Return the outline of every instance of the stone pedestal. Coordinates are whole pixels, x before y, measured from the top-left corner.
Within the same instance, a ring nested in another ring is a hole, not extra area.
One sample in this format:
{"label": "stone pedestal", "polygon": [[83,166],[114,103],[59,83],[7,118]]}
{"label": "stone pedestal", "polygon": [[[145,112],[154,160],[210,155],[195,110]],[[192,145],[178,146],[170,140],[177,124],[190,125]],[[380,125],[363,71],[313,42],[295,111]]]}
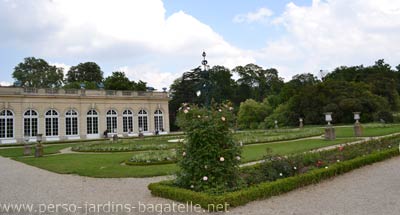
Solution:
{"label": "stone pedestal", "polygon": [[334,140],[336,139],[335,128],[331,126],[329,126],[325,128],[325,139],[328,140]]}
{"label": "stone pedestal", "polygon": [[302,121],[300,121],[299,128],[303,128],[304,126]]}
{"label": "stone pedestal", "polygon": [[43,146],[41,144],[37,144],[39,145],[36,145],[35,150],[35,156],[36,158],[44,156],[43,155]]}
{"label": "stone pedestal", "polygon": [[32,153],[32,149],[31,145],[27,144],[24,145],[24,150],[23,155],[26,156],[30,156]]}
{"label": "stone pedestal", "polygon": [[354,126],[354,133],[356,137],[358,137],[362,136],[362,128],[360,123],[355,123]]}

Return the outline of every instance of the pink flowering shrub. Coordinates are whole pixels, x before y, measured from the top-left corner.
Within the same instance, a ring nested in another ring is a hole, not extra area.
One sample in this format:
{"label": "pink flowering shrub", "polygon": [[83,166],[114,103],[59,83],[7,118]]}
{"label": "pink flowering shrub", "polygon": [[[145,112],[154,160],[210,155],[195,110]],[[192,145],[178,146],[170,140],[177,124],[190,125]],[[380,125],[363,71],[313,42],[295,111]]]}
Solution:
{"label": "pink flowering shrub", "polygon": [[186,139],[182,144],[178,151],[180,171],[177,174],[176,184],[177,186],[197,191],[203,191],[215,194],[234,190],[240,186],[239,171],[239,167],[241,152],[241,147],[234,140],[232,136],[232,130],[234,119],[234,115],[232,109],[229,105],[215,106],[208,109],[184,104],[178,115],[178,124],[184,131],[186,135]]}

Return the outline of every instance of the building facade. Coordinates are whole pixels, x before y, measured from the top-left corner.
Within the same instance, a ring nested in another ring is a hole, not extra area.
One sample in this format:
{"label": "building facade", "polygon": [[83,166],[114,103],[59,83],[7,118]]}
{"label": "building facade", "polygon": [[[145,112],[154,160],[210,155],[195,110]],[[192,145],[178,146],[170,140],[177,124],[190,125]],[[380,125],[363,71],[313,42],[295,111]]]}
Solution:
{"label": "building facade", "polygon": [[101,138],[106,131],[110,135],[116,134],[121,137],[136,136],[141,132],[145,135],[151,135],[157,133],[169,133],[169,123],[168,96],[166,92],[143,92],[125,91],[91,90],[40,89],[32,88],[0,87],[0,144],[21,143],[28,141],[32,142],[36,141],[37,134],[43,134],[43,141],[53,141],[79,139],[90,139]]}

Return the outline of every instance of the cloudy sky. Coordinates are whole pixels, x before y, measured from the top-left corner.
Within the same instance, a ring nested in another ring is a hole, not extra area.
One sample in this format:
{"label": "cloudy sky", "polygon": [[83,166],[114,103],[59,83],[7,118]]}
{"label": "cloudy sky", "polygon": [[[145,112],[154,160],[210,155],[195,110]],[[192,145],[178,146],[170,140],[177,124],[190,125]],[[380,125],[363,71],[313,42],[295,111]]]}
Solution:
{"label": "cloudy sky", "polygon": [[382,57],[393,66],[400,64],[400,0],[279,0],[249,0],[245,1],[215,0],[34,0],[0,0],[0,85],[14,82],[11,76],[14,67],[26,57],[33,56],[43,58],[50,63],[67,68],[81,62],[94,61],[100,65],[106,76],[115,70],[124,71],[131,80],[144,80],[151,86],[158,88],[167,87],[184,72],[200,65],[202,51],[206,50],[208,60],[211,65],[223,65],[230,68],[250,63],[254,63],[267,68],[274,67],[278,69],[281,76],[287,81],[295,74],[309,72],[317,75],[320,69],[331,70],[340,65],[369,65]]}

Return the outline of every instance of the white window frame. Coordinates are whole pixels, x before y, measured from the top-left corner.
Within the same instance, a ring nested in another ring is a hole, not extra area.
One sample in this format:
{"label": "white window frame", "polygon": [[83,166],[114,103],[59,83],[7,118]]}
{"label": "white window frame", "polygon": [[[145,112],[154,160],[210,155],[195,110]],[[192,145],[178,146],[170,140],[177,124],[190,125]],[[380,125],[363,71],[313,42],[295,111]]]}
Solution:
{"label": "white window frame", "polygon": [[[99,116],[98,112],[94,109],[92,109],[87,112],[86,122],[87,124],[87,135],[98,135],[99,133]],[[93,128],[97,128],[97,131],[96,133],[95,131],[96,129]],[[96,122],[96,126],[94,126],[95,124],[95,120]],[[89,121],[91,125],[90,127],[89,125]]]}
{"label": "white window frame", "polygon": [[138,125],[139,131],[141,130],[143,132],[148,132],[149,130],[149,122],[148,124],[149,119],[147,111],[143,109],[141,109],[138,113]]}
{"label": "white window frame", "polygon": [[[12,111],[8,109],[3,109],[5,110],[0,111],[0,119],[4,120],[4,137],[0,137],[0,139],[13,139],[15,136],[15,128],[14,130],[15,124],[14,115],[13,111]],[[12,137],[8,136],[8,129],[9,131],[8,124],[8,120],[11,119],[12,125],[11,129],[12,131]],[[10,113],[11,115],[8,114]],[[3,114],[4,112],[4,116]]]}
{"label": "white window frame", "polygon": [[[36,137],[39,132],[39,114],[36,110],[32,109],[27,109],[23,114],[23,133],[25,137]],[[26,132],[26,122],[27,118],[29,121],[29,125],[28,123],[29,129],[28,127],[29,133]],[[33,126],[35,123],[33,123],[34,119],[36,119],[36,133],[34,132],[33,131]],[[26,113],[30,112],[29,113],[29,114]],[[36,114],[33,114],[34,113]]]}
{"label": "white window frame", "polygon": [[[56,110],[52,109],[49,109],[51,110],[46,111],[45,116],[45,129],[44,127],[45,132],[44,132],[46,137],[55,137],[59,136],[59,114]],[[48,135],[48,132],[47,121],[50,120],[50,135]],[[56,126],[57,133],[55,135],[55,126]],[[57,122],[55,125],[55,120],[55,118]]]}
{"label": "white window frame", "polygon": [[[79,136],[79,114],[76,110],[72,109],[69,109],[65,114],[65,135],[68,136]],[[74,127],[73,122],[74,124],[74,119],[76,119],[76,133],[74,133]],[[70,127],[71,128],[68,128],[68,124],[67,122],[69,118],[71,124]],[[71,134],[68,134],[69,133]]]}
{"label": "white window frame", "polygon": [[164,127],[164,121],[163,112],[159,109],[157,109],[154,113],[154,119],[155,131],[157,131],[162,132],[160,131],[165,130]]}
{"label": "white window frame", "polygon": [[123,132],[126,133],[132,133],[134,129],[134,125],[133,112],[131,110],[127,109],[123,112]]}
{"label": "white window frame", "polygon": [[106,126],[108,133],[115,134],[118,132],[118,114],[116,110],[112,109],[111,109],[107,111],[106,116]]}

